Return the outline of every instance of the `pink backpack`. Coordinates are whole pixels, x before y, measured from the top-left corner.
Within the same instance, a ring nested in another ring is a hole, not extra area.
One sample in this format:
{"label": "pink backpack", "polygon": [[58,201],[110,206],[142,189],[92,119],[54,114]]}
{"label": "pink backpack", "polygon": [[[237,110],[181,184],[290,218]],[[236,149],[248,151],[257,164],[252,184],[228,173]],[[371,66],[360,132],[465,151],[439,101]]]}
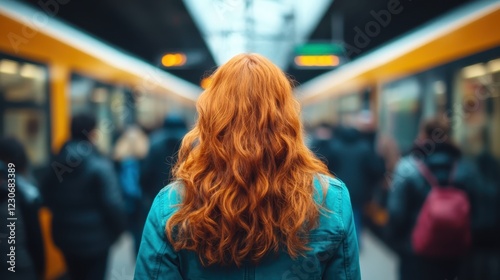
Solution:
{"label": "pink backpack", "polygon": [[469,198],[465,192],[453,186],[440,186],[437,180],[423,162],[418,161],[417,166],[420,172],[431,186],[431,190],[426,199],[420,212],[415,226],[412,233],[412,243],[414,251],[418,255],[432,257],[449,258],[458,257],[464,255],[471,245],[470,206]]}

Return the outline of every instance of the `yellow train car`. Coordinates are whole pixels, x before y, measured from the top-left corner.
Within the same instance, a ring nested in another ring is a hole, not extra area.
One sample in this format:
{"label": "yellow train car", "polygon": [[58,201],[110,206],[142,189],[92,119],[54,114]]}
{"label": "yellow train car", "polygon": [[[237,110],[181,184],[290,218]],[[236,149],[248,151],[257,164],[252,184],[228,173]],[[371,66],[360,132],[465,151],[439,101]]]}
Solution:
{"label": "yellow train car", "polygon": [[308,107],[321,102],[328,98],[344,95],[354,92],[362,91],[367,87],[374,87],[453,62],[500,46],[500,34],[493,27],[500,23],[500,3],[496,1],[483,1],[479,3],[473,3],[460,8],[411,33],[365,55],[346,65],[316,78],[300,87],[296,91],[301,103]]}
{"label": "yellow train car", "polygon": [[[14,135],[23,142],[36,173],[49,166],[50,155],[57,152],[69,136],[70,116],[80,110],[91,110],[97,115],[101,136],[98,145],[102,152],[110,153],[114,134],[129,122],[136,122],[147,128],[153,128],[168,113],[180,114],[189,120],[193,119],[195,101],[201,89],[138,59],[123,53],[79,31],[56,20],[53,15],[32,9],[25,5],[12,1],[2,1],[0,9],[0,135]],[[63,257],[50,239],[50,212],[45,208],[41,214],[47,248],[46,257],[47,262],[46,279],[56,279],[65,272]]]}
{"label": "yellow train car", "polygon": [[[361,111],[367,111],[373,115],[379,131],[397,137],[403,151],[416,135],[416,125],[420,119],[439,114],[446,114],[446,117],[460,119],[454,127],[454,135],[457,141],[465,144],[468,136],[464,132],[475,118],[469,117],[466,121],[463,117],[472,113],[479,114],[488,114],[486,118],[476,118],[482,120],[481,126],[485,126],[488,118],[487,136],[492,146],[490,150],[495,156],[500,157],[500,147],[495,146],[500,142],[500,127],[498,99],[500,62],[500,33],[492,27],[500,25],[500,1],[481,1],[466,5],[422,27],[415,31],[363,56],[344,66],[318,77],[296,89],[296,93],[304,108],[304,120],[312,125],[322,122],[337,123],[348,122]],[[482,111],[471,112],[467,105],[478,105]],[[480,98],[474,95],[474,90],[488,91]],[[405,129],[413,131],[406,134]],[[488,107],[488,112],[484,111]]]}
{"label": "yellow train car", "polygon": [[[361,120],[371,120],[381,140],[385,136],[393,140],[389,150],[402,154],[408,151],[417,135],[420,121],[426,118],[436,116],[445,118],[451,122],[453,137],[467,157],[476,160],[482,153],[500,161],[500,33],[494,26],[500,26],[500,1],[478,1],[463,6],[406,35],[391,42],[337,69],[318,77],[295,90],[304,109],[304,120],[311,126],[325,122],[333,124],[360,124]],[[382,211],[370,211],[377,224],[382,225],[387,221],[387,215]],[[390,159],[387,167],[390,172],[397,159]]]}

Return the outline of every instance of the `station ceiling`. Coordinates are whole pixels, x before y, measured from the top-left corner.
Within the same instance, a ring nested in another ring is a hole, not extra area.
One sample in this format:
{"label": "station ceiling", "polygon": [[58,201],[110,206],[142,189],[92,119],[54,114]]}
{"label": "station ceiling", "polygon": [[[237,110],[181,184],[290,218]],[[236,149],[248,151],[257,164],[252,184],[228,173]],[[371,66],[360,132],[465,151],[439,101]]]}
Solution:
{"label": "station ceiling", "polygon": [[[182,52],[194,58],[194,63],[183,68],[164,70],[195,84],[199,84],[203,77],[215,69],[217,60],[207,42],[207,34],[203,34],[193,17],[192,9],[187,8],[194,3],[211,1],[216,5],[234,5],[240,2],[247,4],[253,0],[95,0],[19,0],[41,10],[50,9],[55,17],[78,28],[123,51],[140,58],[161,68],[161,57],[167,52]],[[313,14],[321,18],[316,20],[315,26],[311,30],[308,41],[320,42],[343,41],[347,47],[349,59],[353,59],[403,34],[456,7],[472,0],[435,1],[431,0],[336,0],[327,2],[326,12]],[[297,82],[303,83],[327,71],[318,69],[298,69],[293,66],[293,57],[290,53],[290,60],[282,66],[284,70],[293,76]],[[303,0],[264,0],[275,4],[295,5]],[[53,6],[47,3],[57,3],[57,9]],[[366,29],[371,30],[371,34],[367,34]],[[306,1],[312,4],[316,1]],[[390,19],[386,16],[390,13]],[[378,29],[373,25],[379,25]]]}

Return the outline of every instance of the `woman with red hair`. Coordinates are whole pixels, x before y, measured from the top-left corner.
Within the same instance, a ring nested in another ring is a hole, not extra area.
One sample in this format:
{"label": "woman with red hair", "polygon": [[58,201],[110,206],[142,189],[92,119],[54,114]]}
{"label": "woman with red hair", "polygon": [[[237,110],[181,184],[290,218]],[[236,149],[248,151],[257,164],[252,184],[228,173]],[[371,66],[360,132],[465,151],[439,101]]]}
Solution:
{"label": "woman with red hair", "polygon": [[158,194],[151,208],[145,227],[136,266],[134,279],[360,279],[358,249],[349,194],[344,184],[330,175],[326,167],[305,145],[299,115],[299,105],[293,96],[291,83],[282,71],[268,60],[258,54],[240,54],[221,66],[213,75],[211,85],[201,94],[197,103],[198,119],[193,129],[184,137],[173,173],[175,180]]}

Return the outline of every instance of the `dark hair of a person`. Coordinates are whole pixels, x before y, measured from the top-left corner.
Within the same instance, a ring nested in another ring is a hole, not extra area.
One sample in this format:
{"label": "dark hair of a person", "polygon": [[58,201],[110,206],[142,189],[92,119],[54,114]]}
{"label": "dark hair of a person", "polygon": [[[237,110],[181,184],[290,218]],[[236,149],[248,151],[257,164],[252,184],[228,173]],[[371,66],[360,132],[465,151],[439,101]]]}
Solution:
{"label": "dark hair of a person", "polygon": [[2,137],[0,140],[0,160],[4,162],[5,164],[12,163],[14,164],[17,171],[22,172],[26,171],[29,163],[27,155],[23,145],[20,141],[13,137]]}
{"label": "dark hair of a person", "polygon": [[84,140],[88,139],[89,136],[88,136],[90,132],[96,128],[97,122],[95,116],[89,113],[80,113],[74,116],[73,116],[71,124],[71,138],[74,140]]}
{"label": "dark hair of a person", "polygon": [[445,143],[451,144],[451,136],[450,132],[451,132],[449,121],[446,120],[446,119],[434,117],[435,118],[430,118],[423,121],[421,125],[420,129],[426,139],[431,139],[437,135],[442,139],[445,139]]}

